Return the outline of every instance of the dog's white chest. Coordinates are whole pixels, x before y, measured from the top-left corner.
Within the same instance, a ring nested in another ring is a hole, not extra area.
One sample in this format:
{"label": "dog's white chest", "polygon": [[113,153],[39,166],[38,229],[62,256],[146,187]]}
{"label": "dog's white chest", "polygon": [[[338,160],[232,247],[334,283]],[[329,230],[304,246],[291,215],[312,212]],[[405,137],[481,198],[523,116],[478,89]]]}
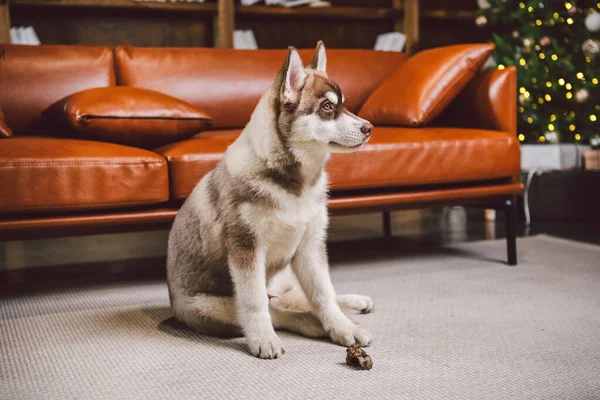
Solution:
{"label": "dog's white chest", "polygon": [[243,213],[251,217],[254,232],[262,249],[266,252],[266,262],[268,267],[276,270],[285,266],[292,258],[305,232],[310,221],[320,214],[321,205],[314,196],[310,195],[298,197],[290,197],[278,207],[274,209],[267,209],[251,206]]}

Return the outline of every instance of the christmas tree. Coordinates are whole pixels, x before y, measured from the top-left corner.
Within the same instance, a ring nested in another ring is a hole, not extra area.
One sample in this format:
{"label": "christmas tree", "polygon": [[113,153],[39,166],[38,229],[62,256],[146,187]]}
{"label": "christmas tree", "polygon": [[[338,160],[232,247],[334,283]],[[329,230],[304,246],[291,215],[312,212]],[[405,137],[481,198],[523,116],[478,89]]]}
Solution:
{"label": "christmas tree", "polygon": [[524,143],[591,143],[600,145],[600,66],[600,1],[578,0],[563,1],[553,0],[517,1],[507,0],[479,0],[480,8],[476,21],[476,25],[491,27],[494,32],[492,41],[497,46],[492,58],[492,68],[502,69],[508,66],[516,66],[518,71],[518,138]]}

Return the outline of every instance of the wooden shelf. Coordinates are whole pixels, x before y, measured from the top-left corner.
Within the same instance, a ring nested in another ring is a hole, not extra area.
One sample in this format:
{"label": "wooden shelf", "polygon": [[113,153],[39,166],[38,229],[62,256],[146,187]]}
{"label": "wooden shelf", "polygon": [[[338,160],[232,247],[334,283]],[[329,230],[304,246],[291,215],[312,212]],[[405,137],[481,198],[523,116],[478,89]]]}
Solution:
{"label": "wooden shelf", "polygon": [[476,11],[468,10],[459,11],[437,10],[421,10],[420,16],[423,18],[453,20],[451,19],[460,20],[475,20],[476,16]]}
{"label": "wooden shelf", "polygon": [[30,7],[83,7],[106,8],[137,9],[148,9],[170,11],[203,12],[216,13],[217,9],[217,5],[212,3],[189,3],[179,2],[175,3],[167,2],[162,3],[158,2],[146,2],[130,0],[10,0],[10,6],[13,7],[25,6]]}
{"label": "wooden shelf", "polygon": [[354,19],[361,20],[390,20],[397,17],[401,11],[391,8],[350,7],[293,7],[289,8],[274,6],[236,6],[235,15],[248,16],[298,17],[317,18]]}
{"label": "wooden shelf", "polygon": [[[263,5],[247,6],[237,5],[237,0],[220,0],[209,3],[164,2],[127,0],[0,0],[0,43],[9,41],[10,18],[8,14],[10,8],[25,10],[33,15],[37,12],[43,15],[44,9],[75,9],[73,8],[96,10],[129,10],[134,11],[154,10],[158,13],[164,13],[167,19],[176,14],[202,14],[214,16],[214,46],[224,48],[232,48],[236,18],[254,19],[259,21],[271,19],[275,21],[281,18],[283,25],[287,19],[311,19],[327,23],[338,20],[337,24],[348,25],[353,21],[371,21],[375,23],[379,21],[393,23],[394,30],[406,32],[407,38],[406,50],[408,54],[418,48],[419,24],[419,0],[393,0],[389,7],[355,7],[351,6],[313,7],[304,6],[288,8],[279,6],[267,6]],[[439,12],[429,12],[429,16],[438,16]],[[468,18],[460,14],[462,19]]]}

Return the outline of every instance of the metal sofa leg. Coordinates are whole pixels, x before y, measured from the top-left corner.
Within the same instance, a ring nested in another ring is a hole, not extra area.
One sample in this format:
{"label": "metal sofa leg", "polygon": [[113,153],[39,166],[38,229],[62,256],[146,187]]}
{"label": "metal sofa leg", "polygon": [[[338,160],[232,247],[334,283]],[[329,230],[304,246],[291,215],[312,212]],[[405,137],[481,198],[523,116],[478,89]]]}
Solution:
{"label": "metal sofa leg", "polygon": [[515,197],[505,201],[504,209],[505,213],[505,231],[506,235],[507,247],[508,265],[513,266],[517,265],[516,242],[516,237],[517,213]]}
{"label": "metal sofa leg", "polygon": [[392,236],[391,221],[391,212],[387,211],[389,212],[384,212],[382,213],[383,223],[383,234],[385,238],[391,238]]}

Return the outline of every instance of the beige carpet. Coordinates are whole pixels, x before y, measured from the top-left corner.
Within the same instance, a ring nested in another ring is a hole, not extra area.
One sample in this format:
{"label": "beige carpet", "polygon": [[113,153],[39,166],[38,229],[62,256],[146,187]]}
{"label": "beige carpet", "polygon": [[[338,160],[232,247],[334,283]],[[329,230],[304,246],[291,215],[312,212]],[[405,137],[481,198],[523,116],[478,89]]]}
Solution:
{"label": "beige carpet", "polygon": [[375,362],[372,371],[355,371],[344,365],[345,349],[332,344],[281,333],[287,352],[281,360],[264,361],[248,356],[243,339],[223,340],[199,336],[164,322],[170,317],[165,284],[152,282],[106,286],[42,294],[0,300],[0,399],[13,399],[327,399],[600,399],[600,247],[542,236],[519,240],[520,266],[513,268],[503,265],[505,247],[502,241],[472,243],[418,254],[400,254],[332,263],[332,275],[339,293],[360,292],[372,296],[377,305],[374,314],[353,317],[372,331],[375,343],[367,350]]}

